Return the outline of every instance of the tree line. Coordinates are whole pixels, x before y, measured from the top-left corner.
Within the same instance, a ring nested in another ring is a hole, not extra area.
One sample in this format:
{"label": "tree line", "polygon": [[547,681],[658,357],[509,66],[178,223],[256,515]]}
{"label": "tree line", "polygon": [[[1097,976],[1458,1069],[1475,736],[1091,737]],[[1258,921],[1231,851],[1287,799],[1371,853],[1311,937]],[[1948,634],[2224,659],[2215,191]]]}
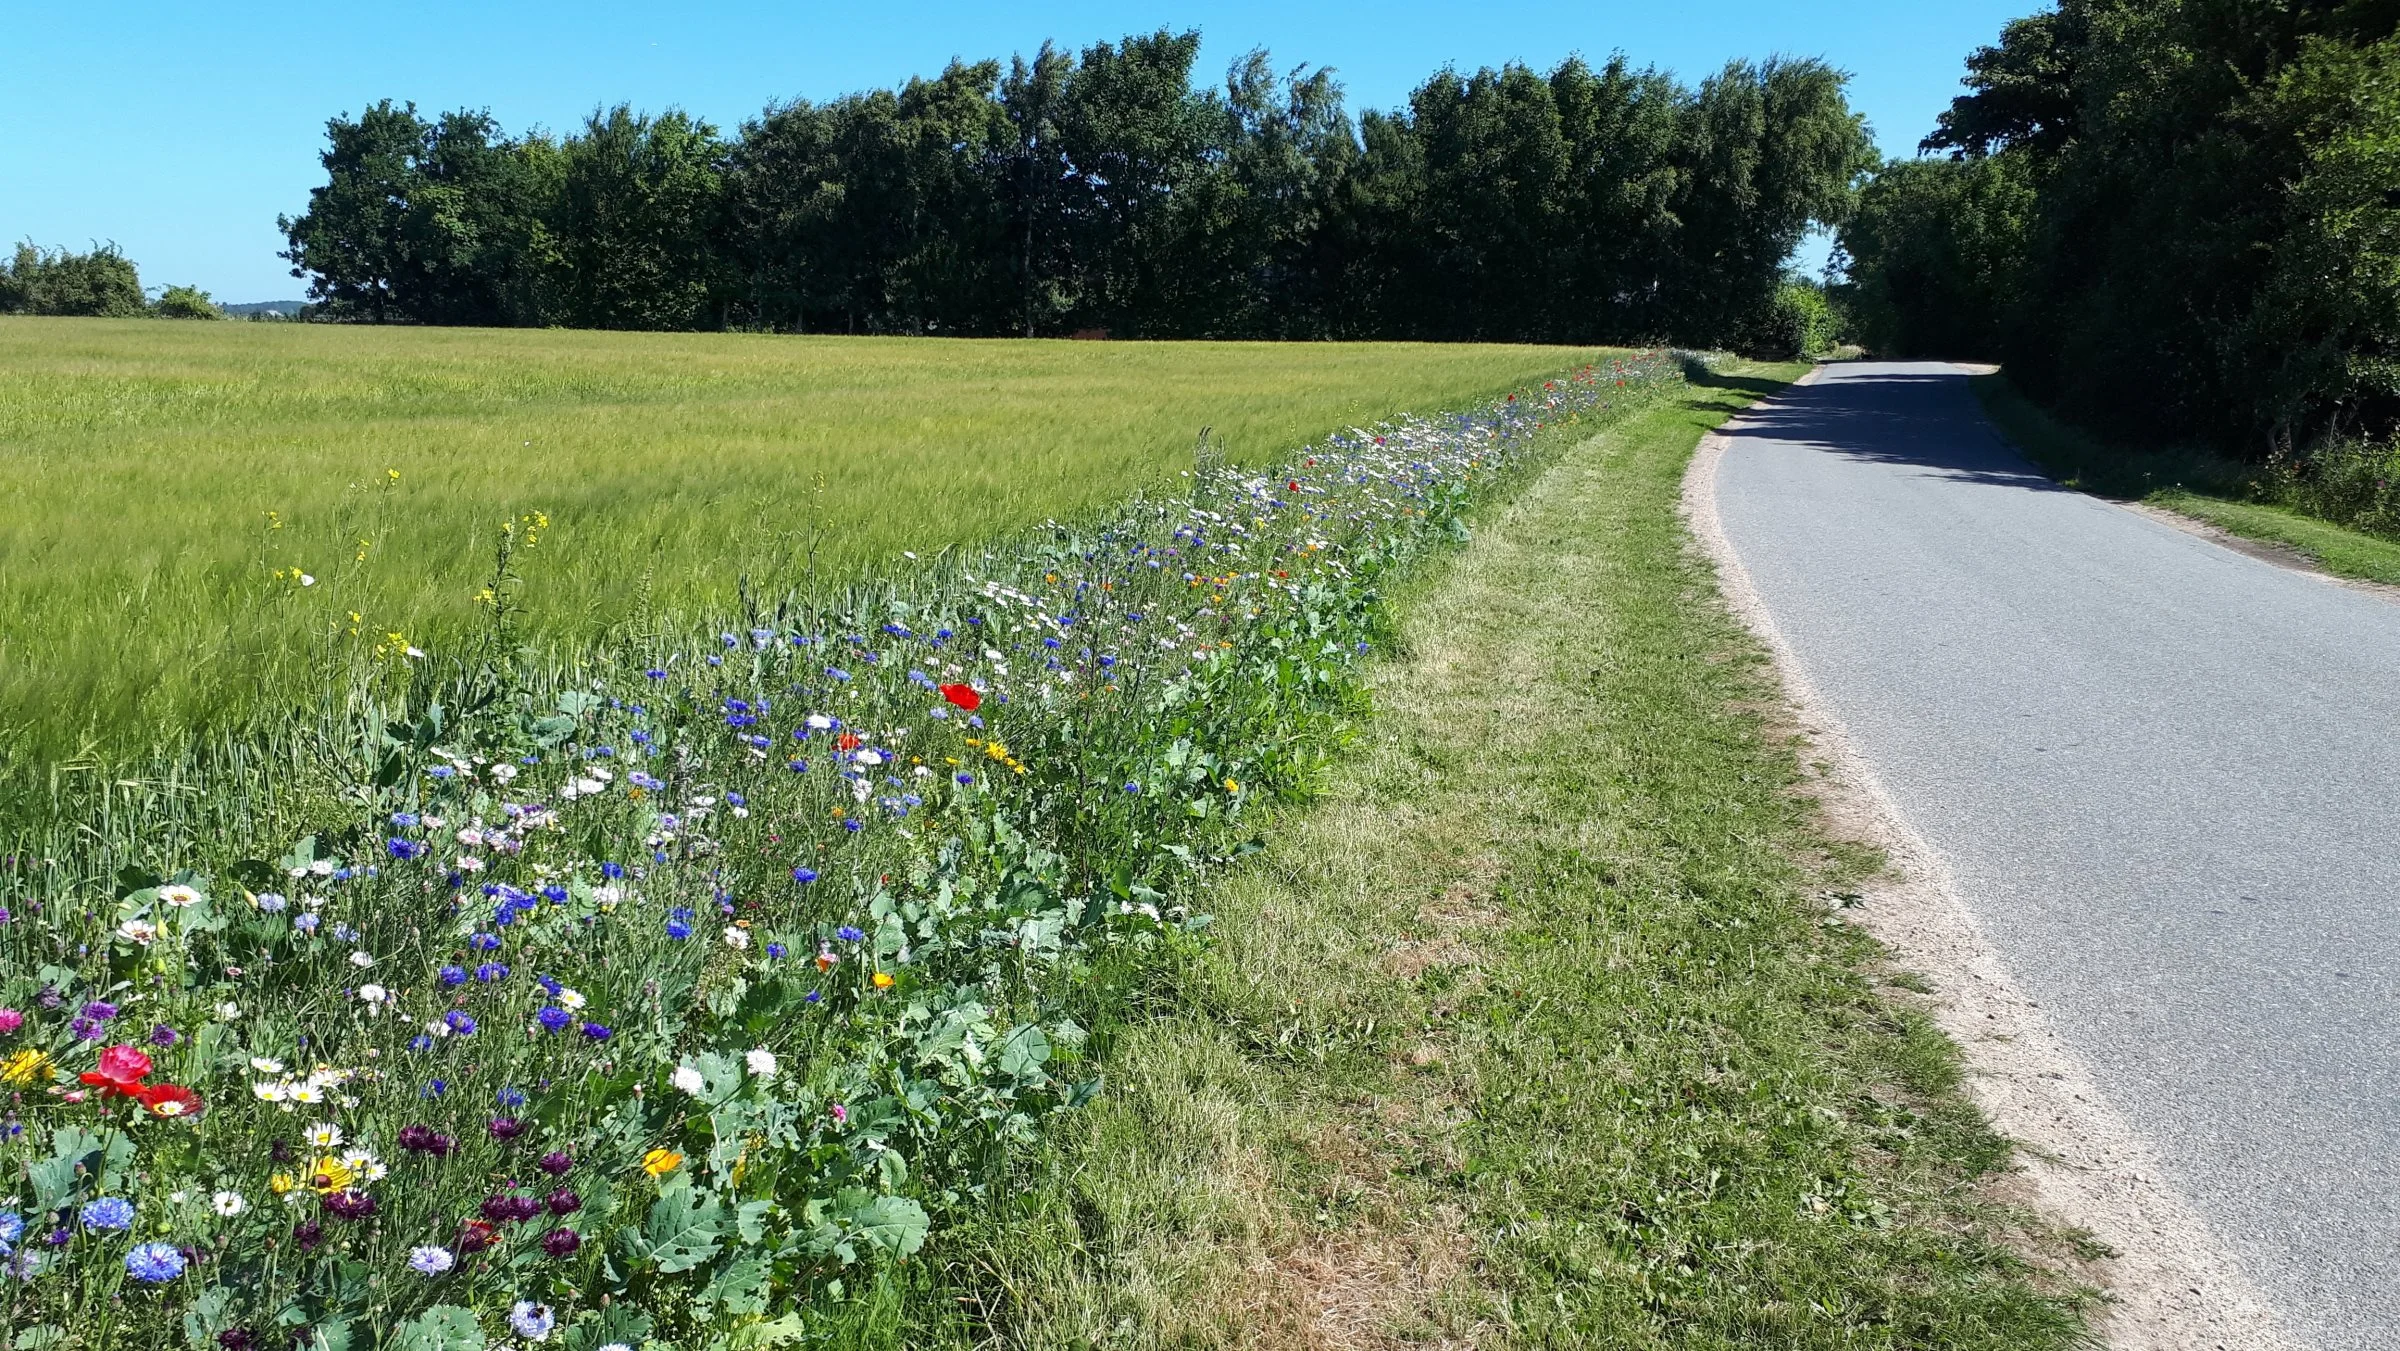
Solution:
{"label": "tree line", "polygon": [[1330,70],[1277,70],[1263,51],[1234,62],[1221,86],[1195,86],[1198,34],[1160,31],[1069,53],[1047,44],[1029,60],[954,62],[938,76],[833,99],[774,104],[730,134],[685,113],[603,109],[570,134],[509,133],[479,110],[421,116],[412,104],[384,101],[328,122],[324,181],[300,216],[280,218],[292,264],[328,317],[380,322],[909,334],[1481,340],[1738,342],[1772,317],[1783,264],[1810,225],[1842,219],[1858,175],[1876,162],[1863,120],[1846,105],[1845,75],[1814,59],[1732,64],[1694,87],[1624,60],[1434,74],[1397,111],[1349,114]]}
{"label": "tree line", "polygon": [[2400,421],[2400,0],[2061,0],[2054,10],[2015,21],[1967,61],[1967,86],[1920,150],[1945,157],[1893,162],[1872,177],[1841,234],[1853,320],[1869,345],[1896,354],[1998,357],[2028,390],[2089,425],[2147,440],[2207,441],[2264,456],[2391,429]]}

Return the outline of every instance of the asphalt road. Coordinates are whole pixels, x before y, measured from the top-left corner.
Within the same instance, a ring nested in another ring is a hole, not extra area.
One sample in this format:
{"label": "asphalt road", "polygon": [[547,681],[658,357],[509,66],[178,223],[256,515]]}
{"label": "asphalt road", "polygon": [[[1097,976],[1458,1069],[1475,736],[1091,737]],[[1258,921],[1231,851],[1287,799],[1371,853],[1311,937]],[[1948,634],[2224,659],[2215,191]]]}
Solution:
{"label": "asphalt road", "polygon": [[1762,409],[1733,434],[1717,482],[1722,527],[1799,661],[1910,821],[1948,859],[1969,905],[2018,979],[2299,1335],[2331,1348],[2400,1347],[2400,604],[2278,568],[2049,482],[2009,450],[1983,417],[1962,373],[1942,365],[1850,364]]}

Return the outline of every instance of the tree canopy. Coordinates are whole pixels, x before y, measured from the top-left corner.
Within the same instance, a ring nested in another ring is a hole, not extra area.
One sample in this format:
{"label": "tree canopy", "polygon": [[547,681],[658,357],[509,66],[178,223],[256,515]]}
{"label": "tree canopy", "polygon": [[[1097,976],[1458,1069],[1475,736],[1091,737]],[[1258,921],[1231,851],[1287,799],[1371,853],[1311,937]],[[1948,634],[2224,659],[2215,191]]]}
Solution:
{"label": "tree canopy", "polygon": [[1867,188],[1843,236],[1860,324],[1887,351],[2002,357],[2021,381],[2083,420],[2123,433],[2226,442],[2263,453],[2400,419],[2400,0],[2062,0],[2056,9],[2014,22],[1968,61],[1966,87],[1923,148],[1953,158],[1888,165]]}
{"label": "tree canopy", "polygon": [[1400,110],[1350,117],[1332,72],[1244,54],[1216,87],[1195,84],[1199,35],[1162,30],[1068,53],[1048,44],[1030,58],[961,63],[896,89],[776,104],[730,133],[682,113],[602,109],[569,135],[505,135],[484,112],[429,116],[390,100],[329,122],[324,182],[301,215],[281,219],[291,260],[329,316],[367,321],[905,333],[1223,337],[1738,341],[1773,309],[1784,261],[1809,227],[1843,219],[1872,143],[1844,96],[1845,76],[1817,60],[1734,63],[1693,88],[1624,60],[1437,73]]}

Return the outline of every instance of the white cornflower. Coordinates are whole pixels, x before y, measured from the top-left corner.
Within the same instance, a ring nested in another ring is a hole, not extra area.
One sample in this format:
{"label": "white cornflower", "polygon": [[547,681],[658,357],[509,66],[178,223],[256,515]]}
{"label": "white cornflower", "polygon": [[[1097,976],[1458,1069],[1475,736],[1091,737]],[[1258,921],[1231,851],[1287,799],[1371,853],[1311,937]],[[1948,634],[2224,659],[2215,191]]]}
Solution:
{"label": "white cornflower", "polygon": [[360,987],[357,993],[360,1000],[371,1005],[379,1005],[385,1001],[388,993],[385,988],[378,984],[370,982]]}
{"label": "white cornflower", "polygon": [[750,937],[746,931],[734,926],[727,926],[723,931],[723,939],[727,945],[737,950],[745,949],[749,945]]}
{"label": "white cornflower", "polygon": [[698,1070],[689,1066],[679,1066],[671,1076],[671,1083],[678,1089],[690,1095],[699,1096],[705,1092],[705,1081]]}
{"label": "white cornflower", "polygon": [[354,967],[364,969],[374,966],[375,960],[372,955],[362,950],[351,952],[349,960]]}
{"label": "white cornflower", "polygon": [[762,1047],[750,1050],[745,1055],[745,1061],[751,1073],[762,1079],[772,1078],[779,1069],[777,1057],[769,1050]]}

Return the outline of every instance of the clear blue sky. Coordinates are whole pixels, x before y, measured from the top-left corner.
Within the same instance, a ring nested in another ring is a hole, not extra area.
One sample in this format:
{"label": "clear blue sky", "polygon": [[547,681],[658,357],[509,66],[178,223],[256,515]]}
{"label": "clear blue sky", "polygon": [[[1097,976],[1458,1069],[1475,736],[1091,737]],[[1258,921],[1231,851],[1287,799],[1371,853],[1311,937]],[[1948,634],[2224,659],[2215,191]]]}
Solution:
{"label": "clear blue sky", "polygon": [[423,110],[487,106],[507,129],[571,127],[597,105],[627,100],[643,110],[682,107],[730,128],[772,100],[826,97],[936,71],[946,60],[1031,52],[1046,36],[1072,46],[1166,25],[1203,31],[1202,71],[1213,76],[1250,47],[1267,46],[1280,67],[1302,62],[1335,66],[1354,108],[1397,106],[1423,77],[1447,63],[1466,68],[1515,60],[1544,68],[1575,52],[1597,61],[1615,49],[1693,80],[1733,57],[1822,56],[1856,75],[1851,94],[1889,153],[1909,153],[1956,90],[1965,54],[2043,0],[1856,0],[1830,5],[1734,0],[1705,5],[1569,3],[1565,0],[1391,0],[1370,4],[1203,0],[1037,3],[877,0],[631,4],[615,0],[422,0],[404,6],[100,2],[17,7],[0,51],[0,238],[76,247],[113,238],[140,266],[145,284],[196,283],[227,302],[301,297],[304,287],[277,257],[276,214],[304,208],[326,119],[384,97],[414,100]]}

